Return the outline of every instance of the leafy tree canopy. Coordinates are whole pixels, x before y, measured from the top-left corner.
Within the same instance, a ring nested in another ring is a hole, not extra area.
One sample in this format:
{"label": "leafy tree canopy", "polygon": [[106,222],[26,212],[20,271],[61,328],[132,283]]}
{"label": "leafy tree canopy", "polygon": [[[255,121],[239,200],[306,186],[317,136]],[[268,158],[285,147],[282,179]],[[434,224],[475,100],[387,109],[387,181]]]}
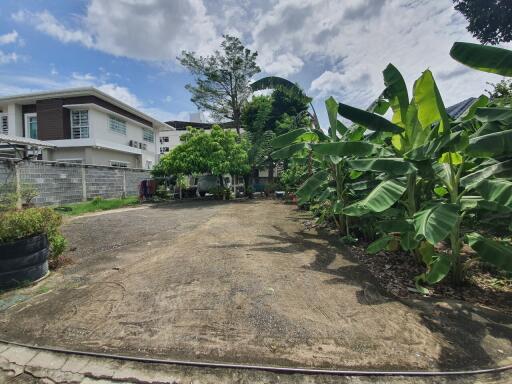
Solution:
{"label": "leafy tree canopy", "polygon": [[512,80],[503,79],[499,82],[495,84],[489,83],[492,87],[492,90],[488,90],[486,91],[491,99],[493,101],[500,105],[508,105],[512,104]]}
{"label": "leafy tree canopy", "polygon": [[210,134],[206,131],[189,127],[188,132],[181,137],[182,143],[166,154],[161,157],[160,161],[155,168],[154,173],[167,175],[194,174],[203,174],[208,173],[214,175],[221,176],[225,174],[233,174],[240,175],[247,174],[250,169],[248,161],[248,144],[246,140],[239,137],[235,132],[223,129],[217,125],[213,125]]}
{"label": "leafy tree canopy", "polygon": [[462,13],[469,22],[468,31],[482,43],[495,45],[501,42],[508,42],[512,41],[512,2],[509,0],[453,0],[456,10]]}
{"label": "leafy tree canopy", "polygon": [[[271,152],[273,151],[271,143],[274,138],[291,130],[297,125],[309,125],[310,123],[306,115],[302,113],[308,109],[308,100],[302,93],[298,95],[278,88],[273,91],[272,95],[268,96],[254,96],[245,106],[242,115],[242,121],[247,134],[248,139],[251,144],[251,148],[249,152],[249,159],[252,166],[256,168],[265,167],[272,169],[274,161],[271,156]],[[298,121],[292,116],[299,116]]]}
{"label": "leafy tree canopy", "polygon": [[187,68],[195,77],[195,85],[187,84],[186,89],[192,93],[191,101],[201,110],[209,111],[217,121],[228,119],[234,122],[238,133],[240,134],[242,108],[251,94],[250,79],[261,70],[256,63],[257,52],[253,52],[245,47],[237,37],[224,35],[224,40],[221,44],[221,51],[216,50],[212,56],[198,56],[193,52],[182,51],[182,56],[177,58],[181,64]]}

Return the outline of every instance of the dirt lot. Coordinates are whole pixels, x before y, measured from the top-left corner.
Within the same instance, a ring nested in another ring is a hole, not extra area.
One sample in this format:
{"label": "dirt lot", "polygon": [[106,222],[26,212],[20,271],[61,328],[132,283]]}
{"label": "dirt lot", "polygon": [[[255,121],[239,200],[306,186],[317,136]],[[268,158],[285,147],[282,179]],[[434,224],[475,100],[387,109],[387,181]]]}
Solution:
{"label": "dirt lot", "polygon": [[498,312],[453,301],[443,302],[430,300],[400,301],[381,292],[367,272],[334,237],[302,228],[307,214],[280,202],[260,200],[251,202],[195,202],[130,210],[78,218],[68,222],[63,229],[72,247],[69,255],[76,261],[34,287],[5,293],[0,298],[0,317],[1,339],[86,350],[184,359],[356,369],[459,369],[482,368],[512,363],[512,319]]}

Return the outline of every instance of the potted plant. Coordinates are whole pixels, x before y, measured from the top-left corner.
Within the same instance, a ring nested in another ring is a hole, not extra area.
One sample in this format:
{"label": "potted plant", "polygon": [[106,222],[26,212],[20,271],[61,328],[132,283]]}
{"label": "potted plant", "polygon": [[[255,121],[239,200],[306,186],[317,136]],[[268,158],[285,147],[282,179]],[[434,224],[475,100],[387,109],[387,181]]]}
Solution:
{"label": "potted plant", "polygon": [[27,282],[32,282],[41,278],[48,273],[48,259],[55,259],[63,252],[66,242],[59,230],[62,220],[61,216],[52,209],[48,208],[31,208],[23,210],[8,210],[0,213],[0,289],[11,288]]}

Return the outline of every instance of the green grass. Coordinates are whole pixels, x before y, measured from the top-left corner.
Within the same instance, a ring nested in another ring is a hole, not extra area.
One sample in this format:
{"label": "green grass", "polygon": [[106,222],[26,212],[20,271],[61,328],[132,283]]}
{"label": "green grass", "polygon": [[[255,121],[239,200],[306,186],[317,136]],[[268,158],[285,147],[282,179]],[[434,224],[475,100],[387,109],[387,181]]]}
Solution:
{"label": "green grass", "polygon": [[137,197],[126,197],[128,198],[108,199],[96,199],[89,201],[81,203],[70,204],[54,208],[58,211],[67,216],[73,216],[80,215],[85,213],[109,210],[114,209],[135,205],[139,204],[139,201]]}

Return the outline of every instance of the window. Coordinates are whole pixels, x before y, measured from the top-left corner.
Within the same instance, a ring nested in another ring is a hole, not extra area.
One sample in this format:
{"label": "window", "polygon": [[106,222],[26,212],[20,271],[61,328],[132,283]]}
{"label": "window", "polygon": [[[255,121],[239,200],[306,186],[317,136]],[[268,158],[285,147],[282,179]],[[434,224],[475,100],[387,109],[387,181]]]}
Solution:
{"label": "window", "polygon": [[7,135],[8,133],[8,118],[7,114],[0,114],[1,119],[0,124],[0,133]]}
{"label": "window", "polygon": [[110,160],[110,165],[113,167],[127,168],[129,166],[129,162],[120,161],[114,160]]}
{"label": "window", "polygon": [[164,137],[166,136],[160,138],[160,143],[169,142],[169,137]]}
{"label": "window", "polygon": [[85,138],[89,138],[88,110],[71,110],[71,128],[72,138],[75,139]]}
{"label": "window", "polygon": [[151,169],[153,165],[153,162],[149,160],[146,160],[146,169]]}
{"label": "window", "polygon": [[143,128],[143,140],[149,142],[153,143],[154,141],[154,134],[152,130],[147,128]]}
{"label": "window", "polygon": [[57,162],[62,163],[82,164],[83,163],[83,159],[58,159]]}
{"label": "window", "polygon": [[37,139],[38,137],[37,122],[37,116],[34,112],[29,114],[25,114],[25,136],[32,139]]}
{"label": "window", "polygon": [[125,121],[114,116],[110,116],[109,121],[109,126],[111,130],[117,133],[121,134],[126,135],[126,123]]}

